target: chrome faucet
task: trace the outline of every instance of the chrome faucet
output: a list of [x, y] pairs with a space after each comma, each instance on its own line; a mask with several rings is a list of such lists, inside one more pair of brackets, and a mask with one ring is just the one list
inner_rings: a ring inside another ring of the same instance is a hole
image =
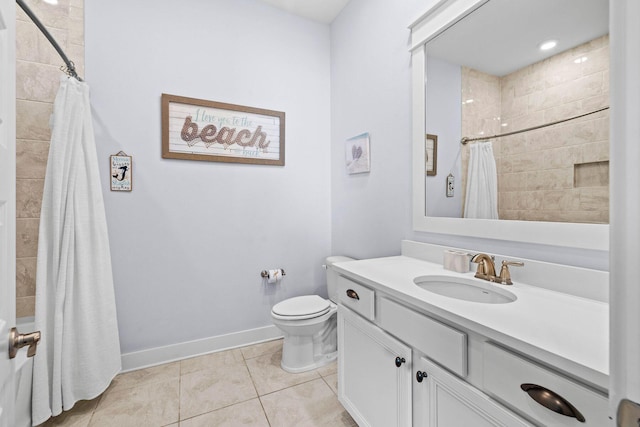
[[523, 262], [503, 260], [500, 275], [496, 275], [495, 266], [495, 257], [482, 253], [478, 253], [470, 260], [478, 265], [477, 271], [475, 277], [481, 279], [506, 285], [513, 285], [508, 266], [524, 266]]
[[477, 263], [478, 267], [475, 276], [477, 278], [493, 282], [497, 280], [495, 268], [494, 257], [488, 255], [483, 253], [478, 253], [472, 257], [471, 262]]

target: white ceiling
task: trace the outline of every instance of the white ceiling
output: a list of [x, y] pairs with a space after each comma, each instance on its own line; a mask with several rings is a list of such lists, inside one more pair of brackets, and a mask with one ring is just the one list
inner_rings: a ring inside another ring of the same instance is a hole
[[[502, 76], [528, 65], [608, 33], [608, 0], [491, 0], [427, 44], [428, 55], [440, 58], [451, 63], [463, 65], [497, 76]], [[553, 38], [558, 41], [557, 47], [544, 53], [537, 48], [540, 43]]]
[[284, 10], [291, 13], [310, 19], [320, 23], [330, 24], [347, 4], [350, 0], [260, 0], [260, 1]]

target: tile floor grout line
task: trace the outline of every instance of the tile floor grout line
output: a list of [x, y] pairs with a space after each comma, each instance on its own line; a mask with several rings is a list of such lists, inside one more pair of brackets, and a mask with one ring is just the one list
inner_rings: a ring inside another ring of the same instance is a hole
[[264, 414], [265, 418], [266, 419], [269, 426], [270, 427], [271, 427], [271, 421], [270, 421], [267, 413], [261, 398], [259, 395], [258, 399]]
[[322, 379], [322, 375], [318, 377], [309, 379], [293, 385], [289, 385], [289, 386], [260, 395], [258, 397], [262, 397], [270, 395], [284, 390], [302, 385], [320, 379]]

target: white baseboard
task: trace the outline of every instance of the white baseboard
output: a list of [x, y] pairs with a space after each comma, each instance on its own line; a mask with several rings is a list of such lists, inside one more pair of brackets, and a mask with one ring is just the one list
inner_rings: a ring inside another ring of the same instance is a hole
[[122, 372], [126, 372], [171, 362], [209, 353], [240, 347], [267, 341], [283, 337], [282, 332], [273, 325], [253, 329], [176, 344], [148, 349], [135, 352], [127, 353], [121, 355], [122, 367]]

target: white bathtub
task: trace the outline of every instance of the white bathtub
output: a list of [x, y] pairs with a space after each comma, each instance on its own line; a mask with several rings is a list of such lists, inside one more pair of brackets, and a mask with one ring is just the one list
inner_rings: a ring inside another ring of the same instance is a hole
[[[33, 358], [27, 358], [27, 346], [18, 351], [15, 359], [16, 379], [16, 406], [15, 408], [16, 420], [15, 427], [31, 427], [31, 393], [33, 369]], [[17, 320], [17, 328], [20, 333], [28, 333], [34, 331], [33, 317], [21, 318]]]

